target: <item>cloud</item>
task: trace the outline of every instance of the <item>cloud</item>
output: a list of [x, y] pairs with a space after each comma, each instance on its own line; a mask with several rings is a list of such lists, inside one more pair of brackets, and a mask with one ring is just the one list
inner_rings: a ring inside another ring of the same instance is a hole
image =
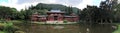
[[11, 7], [15, 8], [20, 11], [22, 9], [28, 8], [28, 7], [32, 5], [36, 5], [38, 3], [36, 2], [27, 3], [17, 4], [18, 2], [18, 0], [10, 0], [7, 2], [0, 2], [0, 5], [5, 6]]
[[75, 6], [80, 4], [80, 2], [81, 4], [83, 0], [56, 0], [56, 3], [62, 4], [66, 4], [71, 6]]
[[118, 3], [120, 3], [120, 0], [118, 0]]
[[19, 10], [27, 8], [32, 5], [38, 5], [36, 4], [41, 3], [54, 4], [62, 4], [63, 5], [76, 7], [80, 9], [82, 9], [86, 7], [86, 5], [95, 5], [99, 6], [100, 1], [103, 1], [101, 0], [8, 0], [8, 2], [4, 1], [1, 2], [0, 0], [0, 5], [12, 7], [17, 8], [15, 9]]
[[18, 0], [17, 4], [21, 4], [28, 3], [32, 3], [36, 2], [43, 3], [51, 3], [55, 1], [56, 0]]

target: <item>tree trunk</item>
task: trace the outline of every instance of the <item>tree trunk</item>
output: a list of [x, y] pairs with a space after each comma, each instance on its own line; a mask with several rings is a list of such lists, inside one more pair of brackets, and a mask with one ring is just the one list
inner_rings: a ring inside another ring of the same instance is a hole
[[101, 18], [101, 23], [103, 23], [103, 20]]

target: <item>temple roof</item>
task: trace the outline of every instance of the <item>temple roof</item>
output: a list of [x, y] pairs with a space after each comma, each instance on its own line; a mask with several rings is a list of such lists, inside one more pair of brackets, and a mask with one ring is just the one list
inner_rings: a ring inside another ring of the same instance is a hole
[[50, 10], [52, 11], [48, 11], [48, 13], [65, 13], [60, 10]]
[[61, 10], [52, 10], [49, 12], [61, 12]]
[[49, 15], [40, 15], [37, 17], [47, 17]]

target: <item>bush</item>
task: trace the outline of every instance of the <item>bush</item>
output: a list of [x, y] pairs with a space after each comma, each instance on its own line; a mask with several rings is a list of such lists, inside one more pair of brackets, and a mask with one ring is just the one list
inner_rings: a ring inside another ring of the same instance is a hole
[[67, 23], [69, 21], [65, 20], [64, 19], [63, 23]]
[[21, 31], [17, 31], [14, 33], [26, 33], [22, 31]]
[[15, 28], [12, 22], [6, 22], [1, 24], [3, 24], [3, 31], [9, 33], [13, 33], [18, 29], [16, 28]]
[[5, 33], [7, 32], [1, 31], [0, 32], [1, 33]]
[[120, 25], [118, 25], [118, 29], [112, 33], [120, 33]]

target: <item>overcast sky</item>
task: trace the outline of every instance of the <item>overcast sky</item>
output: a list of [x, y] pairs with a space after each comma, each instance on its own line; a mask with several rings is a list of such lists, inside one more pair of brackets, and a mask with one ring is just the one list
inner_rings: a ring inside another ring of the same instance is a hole
[[34, 5], [34, 6], [39, 3], [53, 4], [62, 4], [63, 5], [76, 7], [80, 9], [82, 9], [86, 7], [86, 5], [92, 5], [99, 6], [100, 2], [105, 0], [0, 0], [0, 5], [5, 6], [13, 7], [17, 9], [18, 10], [24, 9], [32, 5]]

